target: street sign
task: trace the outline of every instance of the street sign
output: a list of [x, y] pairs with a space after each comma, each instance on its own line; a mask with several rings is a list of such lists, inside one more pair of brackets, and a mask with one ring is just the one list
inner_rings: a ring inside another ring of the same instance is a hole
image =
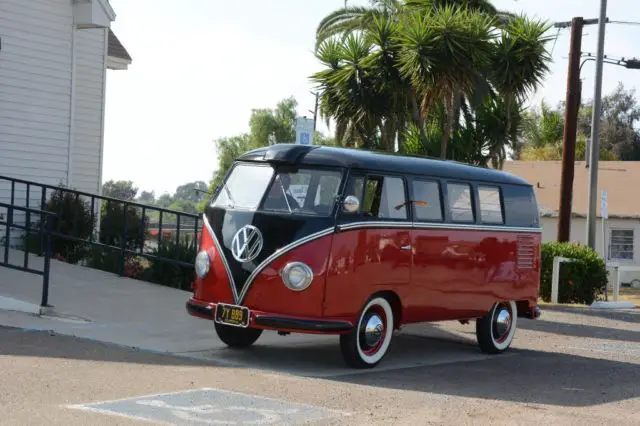
[[296, 122], [296, 143], [299, 144], [309, 145], [313, 145], [313, 136], [314, 120], [303, 117], [297, 117]]
[[607, 193], [604, 189], [601, 194], [601, 217], [604, 219], [608, 219], [608, 206]]

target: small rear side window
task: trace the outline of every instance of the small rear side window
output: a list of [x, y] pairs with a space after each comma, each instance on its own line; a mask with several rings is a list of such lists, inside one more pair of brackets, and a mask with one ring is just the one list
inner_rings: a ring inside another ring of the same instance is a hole
[[481, 221], [485, 223], [500, 224], [504, 223], [502, 205], [500, 197], [500, 190], [498, 187], [486, 186], [478, 186], [478, 192], [480, 207]]
[[447, 183], [447, 192], [449, 209], [451, 214], [452, 221], [457, 222], [474, 222], [474, 216], [471, 197], [471, 188], [469, 184], [453, 183]]

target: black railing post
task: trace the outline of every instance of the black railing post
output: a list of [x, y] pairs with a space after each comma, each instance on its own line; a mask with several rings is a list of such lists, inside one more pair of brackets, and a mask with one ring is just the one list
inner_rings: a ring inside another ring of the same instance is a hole
[[7, 217], [5, 233], [5, 242], [4, 261], [5, 265], [9, 263], [9, 257], [10, 235], [10, 230], [13, 224], [13, 206], [9, 206], [7, 209]]
[[127, 227], [128, 223], [127, 219], [128, 203], [124, 201], [123, 205], [124, 219], [124, 225], [123, 234], [121, 242], [121, 248], [120, 271], [120, 276], [124, 276], [126, 259], [126, 254], [127, 232]]
[[[45, 240], [43, 231], [44, 229], [44, 223], [43, 221], [45, 218], [41, 216], [40, 233], [40, 246], [39, 255], [43, 255], [45, 251]], [[46, 202], [46, 187], [42, 185], [41, 190], [42, 188], [41, 195], [41, 201], [40, 210], [45, 210]]]
[[24, 213], [26, 213], [25, 239], [24, 260], [24, 268], [26, 269], [28, 268], [28, 264], [30, 249], [29, 242], [30, 244], [30, 240], [31, 216], [31, 212], [32, 211], [28, 210]]
[[48, 305], [49, 290], [50, 270], [51, 248], [51, 224], [50, 217], [42, 217], [41, 215], [41, 220], [46, 220], [44, 233], [45, 245], [44, 263], [43, 278], [43, 283], [42, 294], [41, 307], [47, 307]]

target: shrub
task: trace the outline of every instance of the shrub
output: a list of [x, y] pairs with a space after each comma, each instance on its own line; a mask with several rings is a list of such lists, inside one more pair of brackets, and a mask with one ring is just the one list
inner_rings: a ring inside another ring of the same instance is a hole
[[[190, 290], [192, 282], [194, 278], [194, 270], [193, 266], [184, 266], [172, 264], [166, 261], [160, 260], [152, 260], [149, 268], [143, 272], [139, 278], [155, 283], [184, 290]], [[185, 262], [191, 265], [194, 261], [197, 253], [197, 240], [191, 235], [187, 234], [181, 238], [180, 242], [168, 239], [162, 239], [157, 248], [153, 248], [152, 255]]]
[[[100, 227], [100, 242], [111, 246], [120, 247], [125, 237], [125, 224], [124, 203], [118, 202], [110, 202], [102, 201], [102, 207]], [[147, 236], [144, 220], [139, 213], [137, 207], [127, 206], [126, 225], [126, 240], [124, 243], [125, 247], [130, 250], [139, 250]]]
[[553, 258], [557, 256], [578, 260], [572, 263], [562, 263], [559, 276], [558, 303], [578, 303], [590, 305], [603, 293], [608, 280], [605, 262], [597, 252], [588, 246], [575, 243], [569, 243], [547, 242], [542, 245], [542, 260], [540, 294], [543, 300], [547, 302], [551, 301], [551, 291], [553, 264]]
[[[78, 195], [68, 192], [60, 186], [53, 194], [43, 209], [55, 214], [51, 219], [51, 230], [66, 236], [88, 240], [94, 230], [95, 218], [92, 218], [90, 203], [82, 200]], [[52, 255], [67, 262], [75, 264], [87, 255], [89, 251], [89, 247], [87, 243], [80, 241], [73, 241], [61, 236], [51, 236], [51, 243]], [[27, 242], [27, 250], [40, 252], [40, 235], [31, 233]], [[39, 221], [32, 224], [35, 232], [38, 232]]]

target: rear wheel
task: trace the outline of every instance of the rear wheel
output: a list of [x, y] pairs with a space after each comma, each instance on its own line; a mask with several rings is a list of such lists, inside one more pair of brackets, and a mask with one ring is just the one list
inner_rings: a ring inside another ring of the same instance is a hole
[[259, 338], [263, 331], [262, 329], [236, 327], [214, 322], [216, 331], [219, 338], [228, 346], [234, 348], [246, 348], [252, 345]]
[[508, 349], [513, 340], [515, 334], [517, 322], [517, 307], [515, 301], [508, 301], [506, 302], [499, 302], [494, 305], [489, 313], [476, 321], [476, 334], [478, 343], [482, 351], [489, 354], [495, 354], [500, 353]]
[[393, 333], [394, 319], [392, 307], [387, 299], [383, 297], [375, 297], [368, 302], [362, 311], [357, 324], [351, 332], [340, 336], [340, 345], [343, 358], [348, 365], [355, 368], [373, 368], [380, 362], [385, 355], [389, 347]]

